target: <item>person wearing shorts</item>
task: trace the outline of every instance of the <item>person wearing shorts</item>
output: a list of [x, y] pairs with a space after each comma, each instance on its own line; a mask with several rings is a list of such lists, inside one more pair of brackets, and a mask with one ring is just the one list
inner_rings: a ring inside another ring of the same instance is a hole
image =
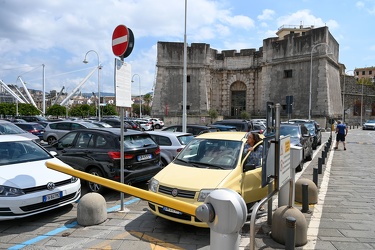
[[340, 141], [342, 142], [344, 146], [344, 150], [346, 150], [346, 145], [345, 138], [348, 132], [348, 129], [345, 124], [342, 124], [341, 121], [339, 121], [337, 122], [336, 131], [336, 145], [334, 149], [338, 149], [338, 146]]

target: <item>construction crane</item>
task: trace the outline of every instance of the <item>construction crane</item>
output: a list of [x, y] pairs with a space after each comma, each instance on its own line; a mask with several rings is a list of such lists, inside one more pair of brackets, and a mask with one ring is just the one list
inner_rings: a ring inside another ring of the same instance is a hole
[[56, 98], [52, 105], [55, 105], [62, 93], [65, 87], [63, 86]]
[[28, 92], [28, 87], [27, 89], [26, 85], [20, 76], [19, 75], [17, 79], [19, 79], [22, 85], [23, 86], [26, 93], [31, 103], [34, 107], [38, 108], [29, 91]]
[[3, 86], [4, 89], [15, 98], [18, 102], [23, 103], [25, 103], [25, 101], [20, 98], [16, 93], [9, 88], [7, 84], [5, 84], [1, 79], [0, 81], [0, 85]]
[[98, 67], [96, 67], [82, 80], [72, 92], [73, 93], [71, 93], [59, 104], [62, 106], [64, 106], [75, 93], [79, 91], [80, 87], [82, 87], [82, 86], [92, 75], [98, 68], [99, 71]]

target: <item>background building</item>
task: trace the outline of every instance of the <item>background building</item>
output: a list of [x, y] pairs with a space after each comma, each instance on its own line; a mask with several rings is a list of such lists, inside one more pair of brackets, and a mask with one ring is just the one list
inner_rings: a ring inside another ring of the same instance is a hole
[[[330, 33], [327, 27], [318, 28], [298, 26], [282, 26], [278, 33], [279, 37], [274, 37], [263, 40], [263, 46], [258, 49], [227, 50], [218, 53], [216, 49], [211, 49], [209, 44], [199, 43], [192, 43], [187, 50], [187, 106], [188, 116], [206, 115], [210, 109], [216, 109], [221, 116], [235, 118], [240, 116], [241, 112], [245, 111], [252, 117], [264, 117], [266, 112], [266, 102], [286, 104], [286, 96], [293, 95], [293, 116], [307, 118], [309, 114], [310, 85], [312, 85], [311, 102], [311, 109], [312, 117], [338, 117], [343, 113], [340, 82], [340, 69], [338, 61], [339, 45]], [[182, 116], [182, 109], [183, 43], [163, 42], [158, 42], [157, 49], [157, 76], [152, 111], [152, 116]]]

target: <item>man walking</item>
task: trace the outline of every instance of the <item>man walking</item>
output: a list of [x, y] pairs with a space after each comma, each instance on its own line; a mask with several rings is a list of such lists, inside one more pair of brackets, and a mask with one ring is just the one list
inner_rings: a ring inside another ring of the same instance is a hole
[[336, 127], [336, 146], [334, 148], [335, 150], [339, 148], [338, 147], [339, 141], [342, 141], [344, 146], [344, 150], [346, 150], [346, 145], [345, 138], [348, 132], [348, 129], [345, 124], [342, 124], [340, 120], [336, 123], [338, 123]]

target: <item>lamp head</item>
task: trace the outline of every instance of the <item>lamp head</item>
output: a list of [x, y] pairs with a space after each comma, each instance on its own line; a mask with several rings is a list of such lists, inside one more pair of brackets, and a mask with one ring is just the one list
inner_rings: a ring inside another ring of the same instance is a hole
[[84, 58], [83, 63], [87, 64], [89, 62], [85, 59]]

